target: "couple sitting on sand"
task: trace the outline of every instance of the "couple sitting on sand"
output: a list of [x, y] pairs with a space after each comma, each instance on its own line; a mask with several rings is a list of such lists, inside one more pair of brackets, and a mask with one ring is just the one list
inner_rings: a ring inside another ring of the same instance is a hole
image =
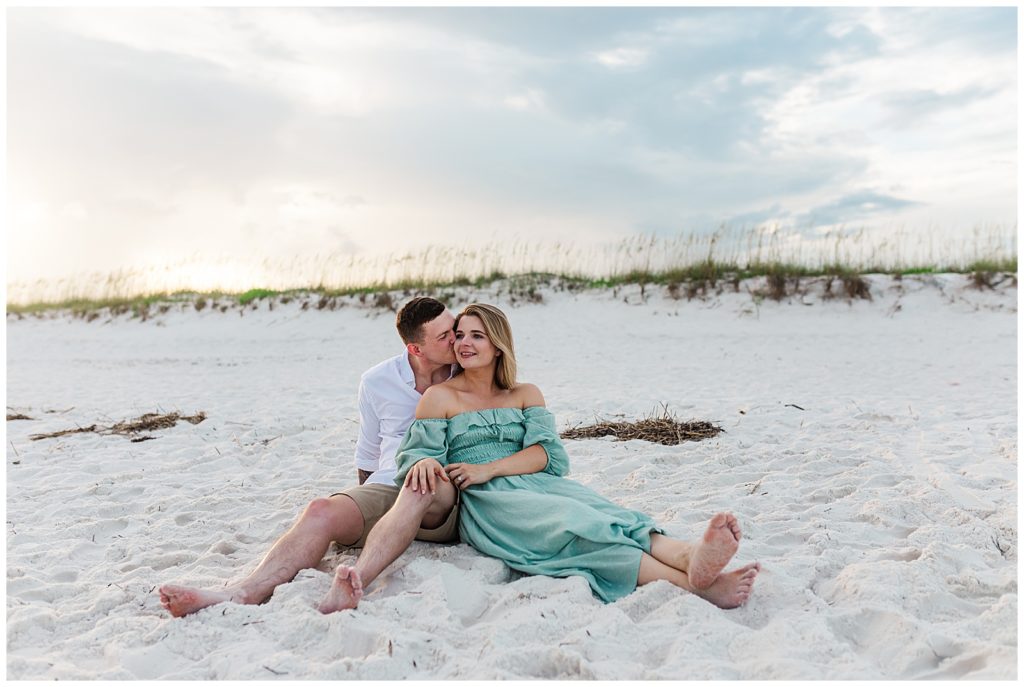
[[416, 539], [432, 542], [464, 542], [522, 572], [560, 577], [582, 575], [600, 599], [611, 602], [654, 580], [666, 580], [725, 609], [746, 603], [761, 565], [757, 563], [722, 572], [739, 547], [740, 528], [732, 514], [715, 514], [699, 542], [691, 543], [667, 538], [648, 515], [620, 507], [565, 476], [569, 462], [539, 388], [518, 381], [511, 329], [505, 315], [492, 305], [470, 304], [455, 318], [439, 300], [416, 297], [399, 310], [396, 324], [407, 350], [365, 372], [359, 387], [360, 426], [355, 458], [361, 485], [311, 502], [291, 529], [277, 541], [251, 575], [217, 592], [169, 584], [159, 588], [162, 605], [178, 618], [219, 602], [260, 604], [303, 569], [317, 566], [332, 543], [364, 549], [353, 566], [340, 565], [318, 610], [325, 613], [356, 607], [367, 586]]

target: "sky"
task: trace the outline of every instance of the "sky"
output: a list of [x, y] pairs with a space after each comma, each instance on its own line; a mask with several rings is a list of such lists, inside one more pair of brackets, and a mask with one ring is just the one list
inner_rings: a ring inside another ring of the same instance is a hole
[[968, 232], [980, 225], [1016, 226], [1017, 8], [924, 8], [193, 8], [93, 9], [69, 7], [7, 9], [7, 283], [234, 256], [238, 261], [302, 260], [314, 255], [368, 255], [432, 245], [468, 246], [504, 240], [610, 241], [643, 233], [662, 236], [708, 232], [720, 227], [786, 226], [812, 235], [836, 226]]

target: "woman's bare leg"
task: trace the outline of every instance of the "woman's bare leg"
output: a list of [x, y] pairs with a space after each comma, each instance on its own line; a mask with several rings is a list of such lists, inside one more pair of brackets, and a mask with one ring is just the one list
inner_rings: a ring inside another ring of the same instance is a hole
[[683, 572], [689, 572], [691, 556], [697, 545], [696, 543], [679, 540], [660, 534], [652, 534], [650, 555], [660, 562]]
[[744, 604], [749, 599], [755, 579], [761, 567], [759, 563], [753, 563], [725, 573], [718, 574], [711, 585], [705, 588], [697, 588], [692, 585], [687, 573], [660, 562], [650, 555], [643, 553], [636, 585], [640, 586], [658, 580], [666, 580], [724, 609], [735, 608]]
[[716, 577], [725, 567], [737, 551], [741, 534], [738, 522], [734, 516], [728, 513], [718, 513], [711, 519], [705, 532], [700, 540], [694, 543], [677, 540], [658, 534], [651, 535], [651, 556], [660, 562], [688, 574], [690, 585], [702, 590], [712, 585]]

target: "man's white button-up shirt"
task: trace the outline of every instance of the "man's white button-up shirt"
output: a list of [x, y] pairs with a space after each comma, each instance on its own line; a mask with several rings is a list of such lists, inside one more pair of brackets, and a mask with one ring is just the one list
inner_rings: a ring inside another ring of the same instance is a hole
[[355, 462], [358, 469], [373, 472], [365, 484], [384, 484], [393, 485], [397, 470], [395, 458], [398, 448], [415, 416], [415, 409], [422, 395], [415, 390], [415, 376], [406, 351], [382, 362], [367, 370], [361, 377], [358, 393], [358, 401], [360, 417], [359, 432], [355, 454]]

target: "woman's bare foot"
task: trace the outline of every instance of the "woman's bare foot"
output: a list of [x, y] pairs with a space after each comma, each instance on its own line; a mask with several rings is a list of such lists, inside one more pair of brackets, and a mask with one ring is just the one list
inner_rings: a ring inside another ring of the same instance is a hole
[[337, 568], [331, 588], [317, 608], [322, 613], [330, 613], [345, 609], [355, 608], [363, 594], [362, 582], [358, 571], [351, 567], [342, 565]]
[[239, 591], [231, 589], [226, 589], [222, 591], [211, 591], [168, 584], [159, 588], [161, 603], [174, 617], [182, 617], [212, 605], [228, 601], [239, 603], [247, 603]]
[[756, 562], [726, 573], [719, 574], [709, 588], [696, 590], [692, 592], [721, 608], [726, 609], [736, 608], [746, 603], [750, 596], [755, 579], [761, 568], [760, 564]]
[[691, 554], [687, 572], [690, 584], [698, 589], [705, 589], [711, 586], [719, 574], [725, 567], [737, 551], [741, 534], [738, 522], [731, 513], [718, 513], [712, 518], [704, 535]]

